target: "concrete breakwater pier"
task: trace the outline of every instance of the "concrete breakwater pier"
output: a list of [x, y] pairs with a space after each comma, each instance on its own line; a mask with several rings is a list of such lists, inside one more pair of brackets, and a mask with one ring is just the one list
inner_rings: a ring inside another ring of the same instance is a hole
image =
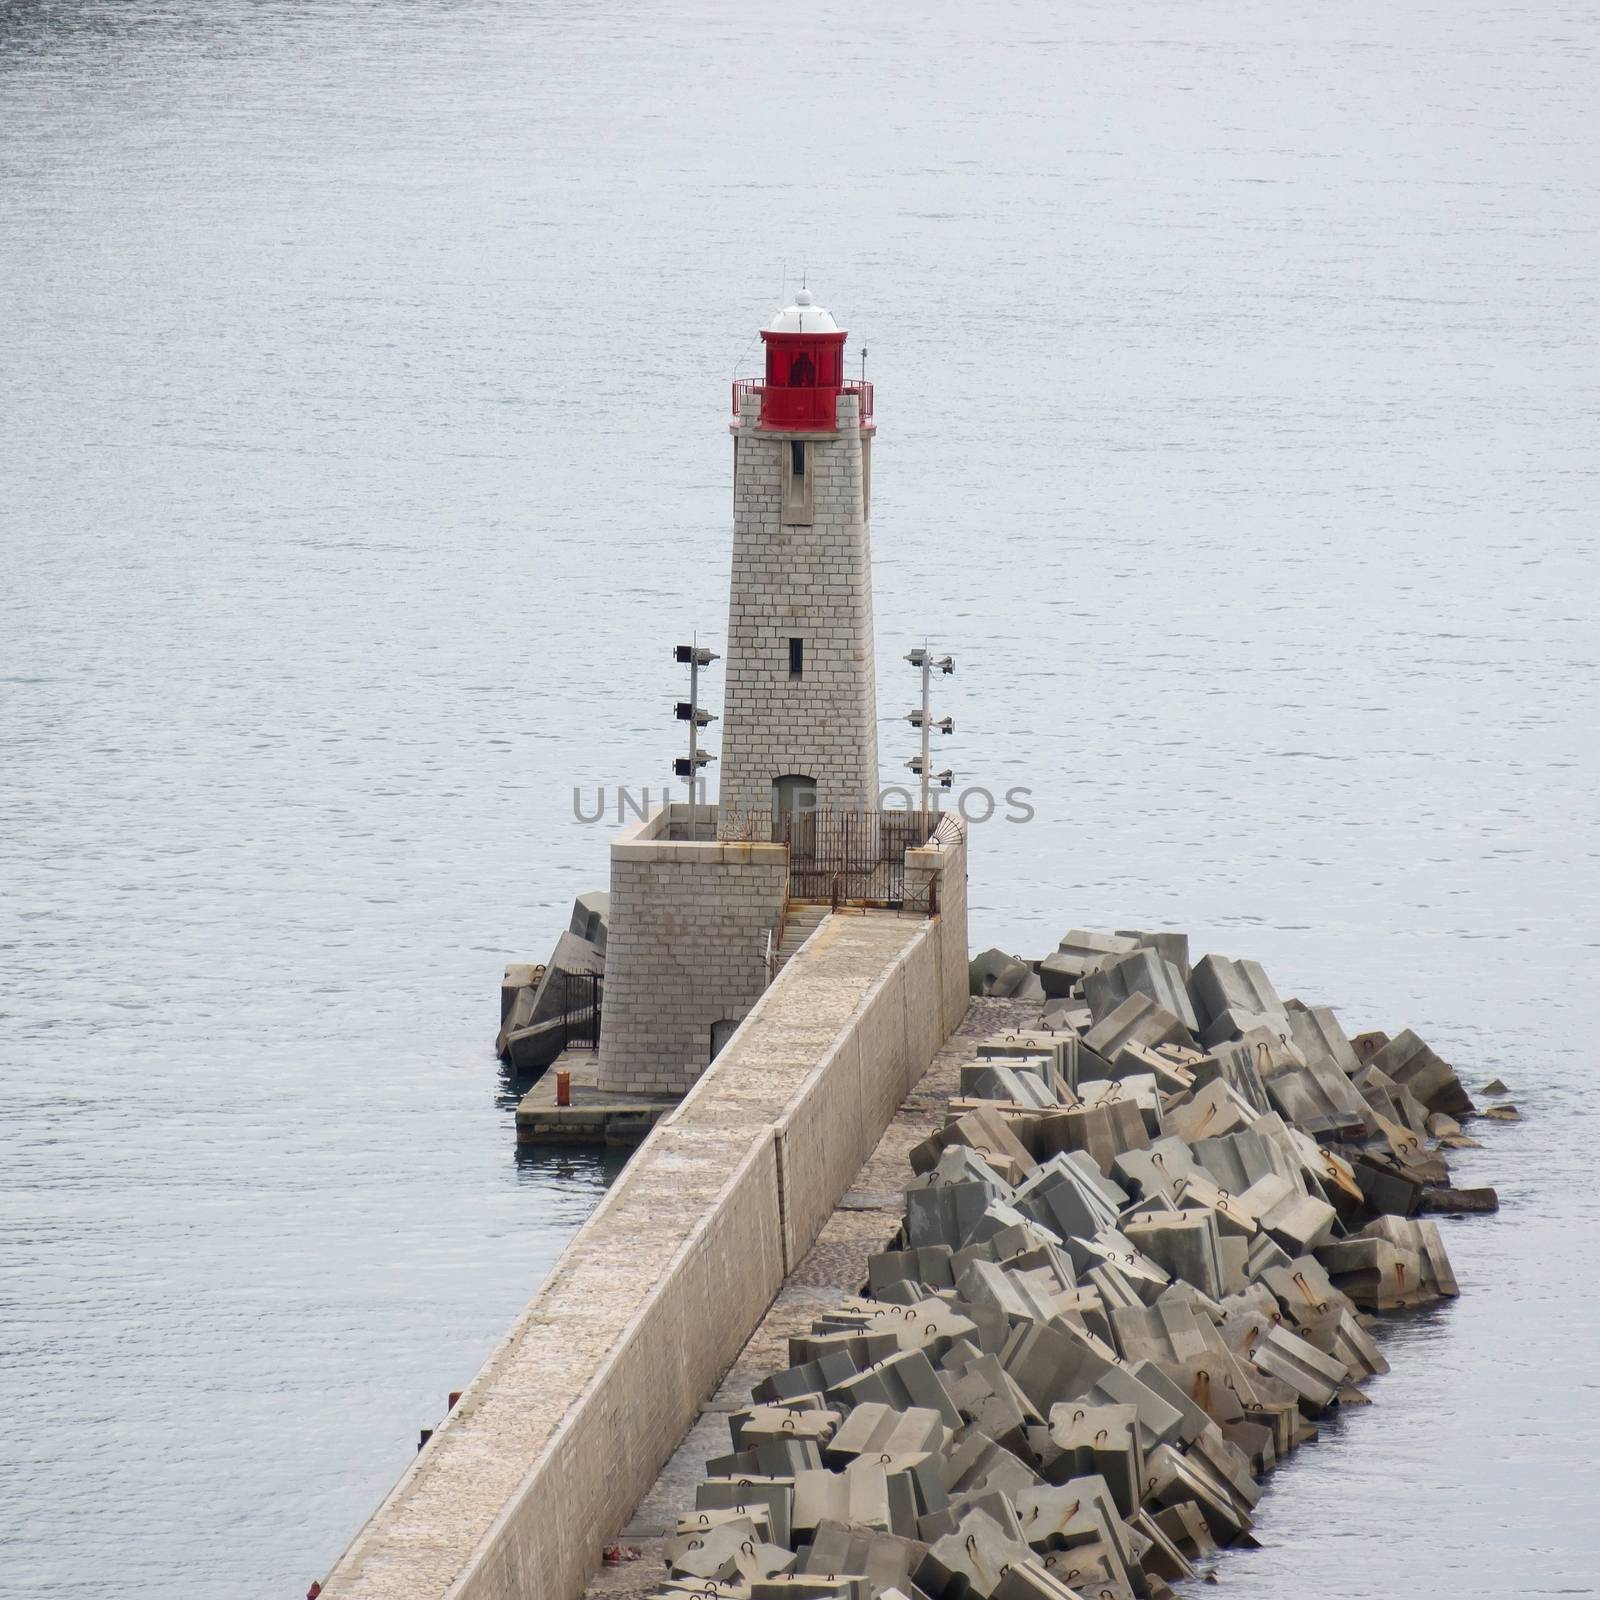
[[[1191, 973], [1181, 935], [1098, 936], [1072, 932], [1046, 963], [974, 962], [974, 984], [1029, 989], [1031, 998], [976, 999], [967, 1021], [911, 1095], [636, 1516], [588, 1594], [943, 1599], [1161, 1596], [1210, 1571], [1219, 1547], [1250, 1543], [1262, 1482], [1340, 1406], [1367, 1405], [1366, 1383], [1385, 1371], [1382, 1316], [1458, 1294], [1432, 1210], [1487, 1209], [1493, 1194], [1449, 1189], [1447, 1148], [1472, 1142], [1459, 1125], [1475, 1108], [1455, 1072], [1411, 1035], [1347, 1037], [1328, 1009], [1280, 999], [1256, 964], [1208, 957]], [[1233, 1031], [1248, 1000], [1253, 1026], [1207, 1049], [1204, 1034]], [[1184, 1016], [1145, 993], [1154, 977]]]
[[1279, 998], [1257, 965], [1208, 956], [1190, 971], [1181, 935], [1069, 935], [1044, 962], [974, 961], [972, 984], [1026, 992], [969, 1001], [956, 925], [872, 913], [826, 918], [679, 1109], [660, 1123], [538, 1296], [327, 1581], [324, 1596], [449, 1597], [699, 1594], [709, 1597], [1158, 1597], [1205, 1569], [1217, 1547], [1250, 1542], [1261, 1480], [1385, 1370], [1381, 1317], [1458, 1292], [1431, 1210], [1481, 1208], [1493, 1197], [1449, 1188], [1448, 1153], [1476, 1108], [1457, 1073], [1411, 1034], [1348, 1036], [1327, 1008]]

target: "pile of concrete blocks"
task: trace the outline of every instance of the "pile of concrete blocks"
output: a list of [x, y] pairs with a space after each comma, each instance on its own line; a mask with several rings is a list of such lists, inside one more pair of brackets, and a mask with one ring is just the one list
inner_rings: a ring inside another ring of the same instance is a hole
[[609, 893], [593, 890], [576, 897], [568, 928], [559, 935], [550, 959], [545, 965], [508, 964], [501, 987], [500, 1025], [495, 1046], [497, 1056], [520, 1076], [537, 1075], [560, 1053], [564, 1037], [565, 991], [561, 973], [604, 974]]
[[1037, 969], [1046, 997], [1038, 1027], [986, 1040], [963, 1067], [943, 1126], [913, 1150], [901, 1229], [870, 1262], [861, 1294], [818, 1317], [730, 1420], [730, 1452], [713, 1461], [669, 1549], [665, 1594], [903, 1600], [1161, 1599], [1224, 1545], [1249, 1543], [1263, 1478], [1340, 1404], [1365, 1403], [1362, 1385], [1386, 1370], [1373, 1313], [1432, 1302], [1459, 1292], [1438, 1229], [1416, 1197], [1438, 1187], [1442, 1148], [1427, 1122], [1468, 1112], [1456, 1074], [1412, 1033], [1355, 1046], [1329, 1009], [1282, 1000], [1259, 965], [1209, 956], [1190, 968], [1182, 935], [1072, 931]]

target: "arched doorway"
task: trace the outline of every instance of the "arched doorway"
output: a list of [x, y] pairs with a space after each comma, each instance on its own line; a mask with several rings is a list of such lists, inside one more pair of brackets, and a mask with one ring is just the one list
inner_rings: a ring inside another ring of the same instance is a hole
[[817, 807], [816, 779], [808, 775], [788, 774], [775, 778], [772, 786], [773, 836], [775, 840], [788, 842], [796, 849], [808, 854], [814, 853], [815, 815]]

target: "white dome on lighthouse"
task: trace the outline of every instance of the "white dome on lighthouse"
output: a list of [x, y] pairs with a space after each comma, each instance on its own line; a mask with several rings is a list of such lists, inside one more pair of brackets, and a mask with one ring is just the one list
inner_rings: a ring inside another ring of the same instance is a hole
[[839, 331], [838, 326], [831, 314], [824, 308], [815, 304], [808, 289], [801, 288], [797, 293], [794, 303], [775, 315], [767, 327], [767, 331], [778, 333], [823, 333]]

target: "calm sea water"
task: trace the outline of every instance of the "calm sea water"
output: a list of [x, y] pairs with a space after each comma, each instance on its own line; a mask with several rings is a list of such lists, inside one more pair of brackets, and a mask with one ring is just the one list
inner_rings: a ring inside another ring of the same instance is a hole
[[1034, 789], [1037, 819], [978, 831], [972, 938], [1042, 954], [1068, 926], [1182, 925], [1202, 947], [1262, 957], [1284, 990], [1340, 1005], [1352, 1027], [1416, 1025], [1478, 1082], [1502, 1074], [1529, 1117], [1460, 1165], [1503, 1193], [1500, 1217], [1447, 1228], [1465, 1297], [1395, 1331], [1393, 1376], [1273, 1483], [1256, 1552], [1225, 1563], [1236, 1594], [1593, 1594], [1600, 1387], [1591, 1272], [1600, 1212], [1590, 1151], [1600, 886], [1596, 679], [1596, 16], [1591, 6], [1353, 2], [1303, 17], [1272, 3], [737, 6], [348, 0], [0, 0], [0, 1424], [0, 1594], [290, 1597], [326, 1568], [591, 1207], [609, 1173], [589, 1156], [519, 1162], [489, 1043], [502, 962], [544, 956], [574, 893], [604, 882], [604, 830], [572, 819], [573, 783], [659, 784], [676, 749], [670, 644], [723, 630], [729, 510], [726, 380], [753, 367], [753, 331], [802, 274], [869, 350], [880, 421], [873, 499], [886, 771], [908, 754], [906, 648], [928, 636], [960, 660], [940, 691], [961, 782]]

